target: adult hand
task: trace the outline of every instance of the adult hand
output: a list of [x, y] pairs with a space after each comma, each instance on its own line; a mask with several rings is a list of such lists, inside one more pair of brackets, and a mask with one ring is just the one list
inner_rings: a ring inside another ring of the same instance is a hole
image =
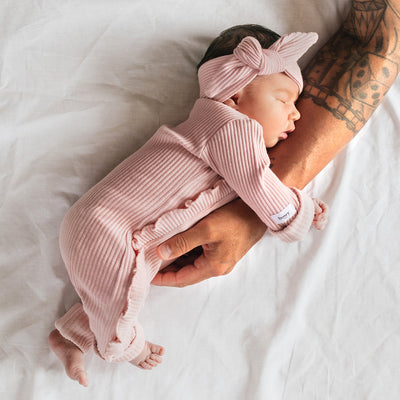
[[157, 250], [158, 256], [165, 261], [175, 259], [201, 246], [203, 252], [191, 262], [181, 267], [175, 263], [160, 271], [155, 277], [151, 284], [162, 286], [182, 287], [194, 284], [206, 279], [227, 274], [232, 271], [235, 265], [264, 234], [266, 227], [257, 216], [241, 199], [237, 199], [210, 214], [188, 230], [174, 236], [159, 246]]

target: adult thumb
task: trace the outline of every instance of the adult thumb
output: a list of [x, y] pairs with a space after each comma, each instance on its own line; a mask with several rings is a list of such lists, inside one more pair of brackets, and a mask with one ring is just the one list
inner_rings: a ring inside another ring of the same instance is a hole
[[206, 244], [206, 239], [204, 235], [204, 231], [200, 225], [199, 227], [199, 223], [188, 230], [177, 234], [158, 246], [157, 251], [158, 256], [162, 259], [165, 260], [175, 259], [187, 253], [193, 249], [201, 245]]

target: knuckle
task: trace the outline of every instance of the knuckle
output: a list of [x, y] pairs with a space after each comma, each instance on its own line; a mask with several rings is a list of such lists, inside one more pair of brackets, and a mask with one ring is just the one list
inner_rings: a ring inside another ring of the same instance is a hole
[[233, 270], [235, 265], [233, 264], [234, 265], [230, 265], [223, 273], [223, 275], [227, 275]]
[[225, 270], [222, 274], [223, 276], [228, 275], [231, 271], [231, 269], [227, 269], [229, 270]]
[[177, 253], [182, 254], [186, 253], [188, 248], [187, 245], [187, 241], [184, 236], [183, 234], [179, 234], [175, 236], [174, 244], [173, 246]]
[[201, 223], [201, 225], [199, 225], [199, 228], [201, 228], [201, 235], [205, 240], [207, 242], [213, 242], [215, 239], [216, 227], [211, 224], [209, 220], [202, 220]]
[[221, 276], [223, 275], [223, 271], [218, 268], [213, 268], [212, 272], [212, 276], [219, 277], [217, 276]]
[[232, 265], [227, 266], [226, 263], [222, 263], [220, 264], [214, 268], [215, 276], [224, 276], [228, 274], [232, 271], [233, 267]]

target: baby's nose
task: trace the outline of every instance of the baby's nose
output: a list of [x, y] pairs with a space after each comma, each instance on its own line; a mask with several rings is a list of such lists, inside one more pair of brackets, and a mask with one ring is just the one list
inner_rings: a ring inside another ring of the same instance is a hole
[[299, 112], [295, 106], [294, 106], [291, 114], [291, 118], [296, 121], [297, 120], [299, 120], [301, 116], [300, 112]]

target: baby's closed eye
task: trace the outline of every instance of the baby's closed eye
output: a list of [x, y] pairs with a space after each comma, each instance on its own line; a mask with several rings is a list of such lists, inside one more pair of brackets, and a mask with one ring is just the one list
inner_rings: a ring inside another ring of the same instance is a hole
[[279, 102], [280, 101], [284, 103], [288, 102], [290, 100], [284, 97], [278, 97], [276, 98]]
[[285, 104], [289, 105], [295, 103], [289, 99], [282, 98], [278, 98], [279, 101]]

